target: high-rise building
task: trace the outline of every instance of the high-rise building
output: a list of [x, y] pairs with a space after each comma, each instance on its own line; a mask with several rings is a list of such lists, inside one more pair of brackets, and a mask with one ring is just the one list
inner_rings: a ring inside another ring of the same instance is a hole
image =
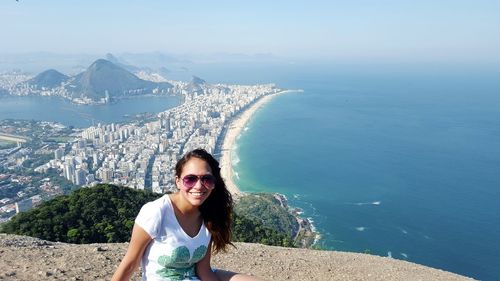
[[111, 182], [113, 178], [113, 170], [112, 170], [108, 168], [100, 168], [98, 172], [98, 175], [102, 182]]
[[75, 184], [78, 185], [85, 185], [86, 183], [86, 178], [87, 172], [83, 169], [77, 169], [75, 172]]
[[70, 164], [66, 163], [64, 165], [64, 172], [65, 178], [72, 182], [74, 182], [74, 173], [75, 169], [74, 164]]
[[97, 166], [98, 166], [99, 162], [98, 154], [95, 152], [94, 152], [92, 157], [93, 159], [93, 165], [94, 171]]

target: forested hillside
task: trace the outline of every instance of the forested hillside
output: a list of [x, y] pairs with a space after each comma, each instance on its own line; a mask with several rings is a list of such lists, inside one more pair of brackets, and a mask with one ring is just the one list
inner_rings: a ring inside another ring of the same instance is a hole
[[51, 241], [57, 241], [75, 243], [122, 242], [129, 240], [135, 217], [143, 204], [159, 197], [160, 195], [107, 184], [104, 184], [89, 188], [80, 188], [69, 195], [59, 196], [43, 203], [35, 209], [16, 215], [12, 220], [2, 225], [1, 232], [32, 236]]
[[[68, 195], [60, 196], [44, 203], [30, 211], [18, 214], [10, 221], [0, 226], [0, 232], [31, 236], [47, 240], [82, 244], [86, 243], [123, 242], [129, 241], [134, 220], [142, 205], [161, 196], [150, 192], [136, 190], [125, 187], [106, 184], [101, 184], [94, 187], [81, 188]], [[255, 219], [255, 214], [250, 215], [244, 210], [250, 201], [239, 199], [237, 205], [244, 201], [244, 206], [238, 206], [238, 213], [233, 216], [233, 241], [248, 242], [280, 246], [292, 246], [291, 237], [280, 228], [276, 228], [264, 224], [262, 220]], [[259, 204], [261, 211], [270, 211]], [[260, 217], [272, 217], [274, 214], [267, 214]], [[252, 213], [256, 209], [251, 209]]]
[[264, 193], [260, 193], [258, 194], [252, 194], [241, 197], [235, 207], [235, 212], [239, 215], [244, 216], [263, 225], [265, 227], [274, 229], [290, 237], [294, 236], [299, 228], [296, 218], [285, 208], [281, 206], [281, 203], [274, 194]]

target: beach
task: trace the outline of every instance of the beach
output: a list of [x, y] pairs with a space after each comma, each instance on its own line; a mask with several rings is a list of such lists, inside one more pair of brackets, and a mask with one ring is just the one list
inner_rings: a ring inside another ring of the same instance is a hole
[[[260, 98], [248, 108], [231, 120], [223, 140], [220, 162], [222, 179], [223, 178], [227, 188], [234, 197], [237, 197], [245, 193], [241, 191], [233, 180], [232, 153], [234, 153], [234, 146], [237, 139], [254, 113], [262, 106], [268, 102], [274, 97], [281, 94], [293, 91], [291, 90], [287, 90], [267, 95]], [[289, 208], [285, 195], [279, 194], [275, 194], [275, 198], [281, 203], [282, 207], [291, 213], [297, 220], [299, 227], [296, 231], [294, 240], [298, 241], [301, 247], [309, 248], [316, 243], [320, 236], [315, 230], [314, 226], [308, 218], [303, 218], [298, 214]], [[293, 92], [302, 92], [302, 90], [294, 90]]]
[[270, 101], [274, 97], [280, 94], [291, 92], [290, 90], [286, 90], [271, 94], [262, 97], [253, 104], [247, 109], [231, 120], [224, 138], [221, 151], [220, 165], [221, 167], [221, 174], [229, 191], [234, 195], [237, 195], [242, 193], [233, 180], [232, 155], [234, 146], [237, 138], [241, 133], [247, 123], [256, 111], [263, 105]]

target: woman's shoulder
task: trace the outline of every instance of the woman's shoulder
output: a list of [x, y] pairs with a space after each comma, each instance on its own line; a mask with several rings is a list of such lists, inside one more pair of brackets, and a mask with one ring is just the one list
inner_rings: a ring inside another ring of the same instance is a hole
[[167, 206], [171, 205], [171, 200], [169, 194], [166, 194], [161, 197], [152, 201], [145, 203], [142, 208], [151, 210], [154, 209], [163, 209]]
[[170, 206], [171, 204], [170, 198], [168, 194], [165, 194], [165, 195], [153, 201], [148, 202], [144, 204], [141, 208], [140, 213], [146, 213], [150, 215], [154, 214], [158, 214], [158, 215], [164, 212], [166, 207]]
[[167, 194], [153, 201], [147, 203], [143, 205], [136, 218], [134, 222], [141, 227], [153, 238], [157, 236], [160, 224], [161, 226], [164, 220], [168, 218], [164, 217], [170, 212], [168, 210], [171, 203], [168, 194]]

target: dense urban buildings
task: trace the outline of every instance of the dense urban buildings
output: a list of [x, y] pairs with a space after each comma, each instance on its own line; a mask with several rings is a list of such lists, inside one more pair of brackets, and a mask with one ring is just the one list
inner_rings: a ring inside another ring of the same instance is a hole
[[[174, 166], [178, 159], [187, 151], [197, 148], [203, 148], [218, 156], [222, 147], [222, 141], [231, 119], [264, 96], [282, 91], [273, 84], [247, 86], [243, 85], [209, 84], [196, 76], [189, 82], [169, 81], [154, 73], [141, 72], [137, 74], [143, 80], [170, 85], [167, 92], [152, 92], [151, 95], [177, 95], [183, 97], [181, 105], [157, 114], [156, 118], [127, 123], [98, 124], [89, 128], [69, 130], [67, 141], [60, 141], [34, 144], [30, 141], [57, 133], [67, 129], [60, 124], [48, 122], [38, 122], [38, 127], [29, 132], [19, 131], [23, 126], [16, 124], [2, 126], [2, 132], [6, 138], [18, 138], [25, 137], [12, 147], [0, 149], [0, 166], [4, 172], [0, 174], [0, 187], [15, 188], [20, 192], [2, 196], [0, 215], [5, 219], [17, 212], [31, 208], [42, 200], [62, 193], [64, 189], [50, 178], [42, 178], [47, 174], [54, 175], [54, 171], [76, 186], [93, 185], [100, 183], [111, 183], [137, 189], [147, 189], [160, 193], [174, 190]], [[0, 86], [11, 95], [38, 95], [68, 97], [62, 94], [66, 82], [55, 83], [50, 89], [29, 83], [36, 78], [20, 72], [0, 74]], [[24, 175], [21, 171], [26, 161], [38, 164], [31, 169], [40, 176]], [[35, 153], [41, 159], [48, 159], [40, 163], [33, 161]], [[85, 103], [83, 99], [71, 98], [74, 103]], [[115, 99], [125, 98], [121, 96]]]

